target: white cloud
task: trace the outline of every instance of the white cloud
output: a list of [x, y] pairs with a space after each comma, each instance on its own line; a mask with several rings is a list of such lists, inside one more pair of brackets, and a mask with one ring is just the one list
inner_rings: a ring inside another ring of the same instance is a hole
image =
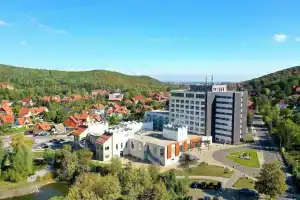
[[27, 45], [28, 44], [27, 41], [23, 40], [19, 43], [22, 45]]
[[2, 20], [0, 20], [0, 26], [4, 26], [8, 25], [8, 23]]
[[274, 34], [273, 37], [274, 40], [278, 42], [285, 42], [287, 40], [288, 36], [284, 34]]
[[39, 22], [37, 19], [30, 17], [30, 22], [34, 25], [41, 29], [45, 30], [46, 31], [52, 32], [58, 34], [64, 35], [68, 35], [68, 32], [64, 30], [61, 29], [57, 29], [47, 25], [45, 25]]

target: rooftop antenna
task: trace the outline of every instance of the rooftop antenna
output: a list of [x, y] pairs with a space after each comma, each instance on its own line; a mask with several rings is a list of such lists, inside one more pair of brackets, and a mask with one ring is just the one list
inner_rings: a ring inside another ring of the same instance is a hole
[[214, 85], [213, 76], [212, 74], [211, 79], [211, 84]]
[[206, 87], [208, 85], [208, 81], [207, 76], [206, 74], [206, 83], [205, 81]]

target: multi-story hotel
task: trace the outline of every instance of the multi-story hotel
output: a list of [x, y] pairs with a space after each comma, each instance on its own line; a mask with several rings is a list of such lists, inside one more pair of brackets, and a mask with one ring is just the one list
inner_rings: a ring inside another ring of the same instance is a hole
[[189, 126], [188, 132], [201, 135], [212, 136], [214, 142], [219, 142], [231, 144], [236, 144], [240, 142], [240, 136], [246, 132], [247, 110], [248, 94], [246, 91], [242, 92], [234, 91], [227, 91], [226, 85], [191, 85], [189, 89], [185, 90], [175, 90], [171, 91], [170, 104], [170, 123], [172, 123]]

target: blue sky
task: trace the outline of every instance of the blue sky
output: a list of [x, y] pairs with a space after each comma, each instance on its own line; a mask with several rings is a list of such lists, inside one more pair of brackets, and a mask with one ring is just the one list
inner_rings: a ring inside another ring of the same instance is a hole
[[204, 80], [206, 74], [214, 74], [216, 80], [238, 81], [258, 76], [299, 64], [300, 46], [300, 16], [299, 12], [300, 0], [253, 0], [249, 1], [233, 0], [228, 1], [220, 0], [108, 0], [91, 0], [87, 1], [75, 0], [2, 0], [0, 8], [0, 63], [26, 67], [68, 70], [108, 69], [134, 75], [141, 74], [149, 75], [166, 80]]

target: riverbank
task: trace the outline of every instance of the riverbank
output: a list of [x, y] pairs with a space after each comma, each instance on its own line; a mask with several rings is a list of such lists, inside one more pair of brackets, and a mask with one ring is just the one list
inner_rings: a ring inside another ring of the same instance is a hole
[[30, 183], [27, 182], [14, 184], [2, 185], [0, 187], [0, 199], [5, 199], [14, 197], [21, 196], [33, 193], [38, 192], [40, 188], [44, 186], [56, 182], [53, 180], [46, 180], [44, 181], [38, 181]]

